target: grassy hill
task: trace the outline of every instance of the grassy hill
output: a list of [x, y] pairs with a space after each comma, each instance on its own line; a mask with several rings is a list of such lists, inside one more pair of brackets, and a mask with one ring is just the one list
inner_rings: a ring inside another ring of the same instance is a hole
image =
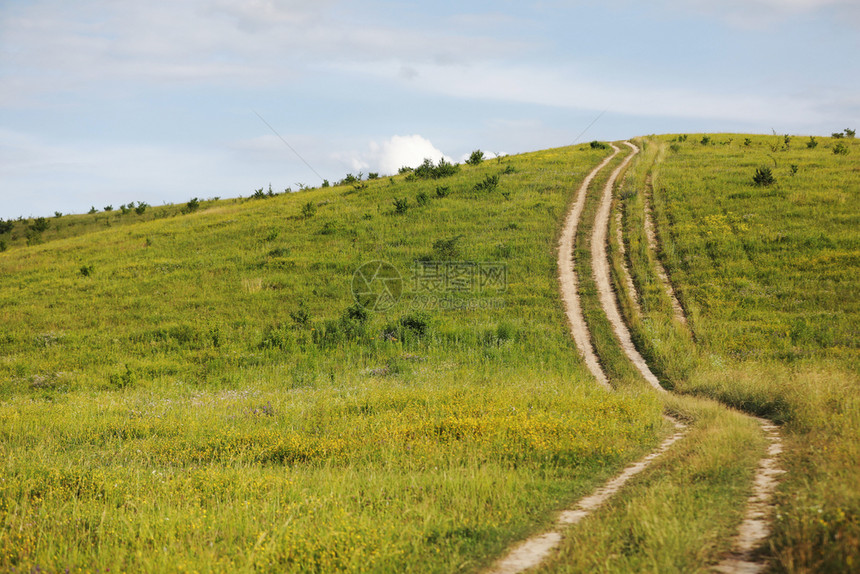
[[[478, 565], [548, 519], [548, 511], [574, 499], [657, 442], [665, 431], [657, 399], [640, 393], [608, 395], [592, 386], [568, 337], [554, 277], [556, 229], [575, 183], [607, 152], [585, 146], [484, 162], [440, 179], [415, 174], [267, 198], [215, 202], [191, 214], [152, 208], [149, 221], [130, 223], [137, 214], [80, 216], [79, 232], [0, 253], [0, 311], [5, 319], [0, 337], [0, 427], [3, 461], [0, 567], [245, 570], [268, 566], [280, 570], [372, 569], [446, 571]], [[355, 305], [351, 288], [355, 270], [374, 259], [390, 262], [403, 278], [403, 299], [386, 312], [366, 312]], [[505, 280], [481, 283], [475, 269], [443, 271], [448, 261], [493, 265], [506, 271]], [[445, 285], [426, 278], [440, 262]], [[127, 223], [105, 226], [106, 217]], [[426, 263], [418, 277], [414, 261]]]
[[[726, 538], [737, 526], [762, 443], [753, 426], [719, 402], [783, 422], [790, 445], [772, 549], [778, 571], [838, 570], [860, 559], [858, 476], [857, 336], [858, 146], [855, 140], [820, 138], [816, 147], [771, 136], [701, 135], [647, 138], [619, 193], [630, 265], [642, 298], [642, 316], [626, 308], [637, 342], [663, 381], [685, 395], [660, 399], [625, 364], [582, 285], [586, 311], [600, 356], [618, 392], [606, 394], [591, 380], [569, 336], [558, 293], [555, 252], [561, 219], [580, 180], [610, 152], [584, 145], [269, 197], [204, 201], [196, 211], [173, 205], [52, 218], [40, 234], [22, 220], [0, 237], [6, 247], [0, 256], [0, 570], [101, 571], [477, 571], [521, 538], [550, 524], [552, 511], [565, 507], [653, 448], [671, 430], [660, 414], [668, 409], [691, 421], [691, 437], [575, 538], [552, 569], [705, 570], [726, 548]], [[642, 197], [650, 181], [664, 260], [690, 318], [691, 332], [676, 325], [642, 245]], [[751, 177], [763, 164], [773, 168], [774, 185], [755, 187]], [[576, 263], [588, 270], [584, 224]], [[373, 298], [389, 286], [396, 303]]]

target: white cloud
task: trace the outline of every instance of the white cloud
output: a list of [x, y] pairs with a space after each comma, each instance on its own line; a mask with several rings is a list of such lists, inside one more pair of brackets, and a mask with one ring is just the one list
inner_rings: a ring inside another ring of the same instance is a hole
[[402, 166], [416, 167], [428, 158], [437, 163], [441, 157], [448, 161], [454, 161], [437, 148], [427, 139], [419, 135], [412, 135], [402, 136], [396, 135], [383, 143], [371, 142], [370, 147], [370, 152], [361, 159], [357, 169], [363, 166], [371, 167], [375, 166], [378, 171], [383, 174], [395, 174]]

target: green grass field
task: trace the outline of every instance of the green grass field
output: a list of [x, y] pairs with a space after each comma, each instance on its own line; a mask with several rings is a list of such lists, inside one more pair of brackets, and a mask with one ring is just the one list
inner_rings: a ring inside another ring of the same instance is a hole
[[[599, 356], [618, 392], [606, 393], [590, 378], [570, 338], [558, 291], [555, 249], [562, 218], [581, 179], [610, 152], [582, 145], [490, 160], [438, 179], [406, 175], [270, 197], [205, 201], [191, 214], [180, 205], [57, 217], [38, 235], [22, 220], [0, 237], [0, 510], [0, 571], [294, 571], [475, 572], [487, 567], [511, 545], [551, 524], [553, 511], [564, 508], [655, 447], [671, 430], [660, 413], [673, 412], [691, 424], [690, 436], [571, 534], [545, 571], [705, 571], [730, 547], [764, 443], [755, 424], [724, 405], [781, 422], [788, 449], [769, 554], [777, 572], [844, 571], [860, 563], [860, 407], [858, 400], [857, 275], [860, 147], [854, 140], [821, 138], [816, 148], [772, 136], [646, 137], [618, 192], [629, 265], [641, 298], [642, 316], [620, 298], [637, 345], [674, 396], [656, 397], [619, 352], [593, 291], [588, 244], [597, 197], [592, 192], [576, 241], [583, 307]], [[389, 262], [402, 278], [402, 297], [392, 308], [369, 313], [355, 304], [352, 289], [355, 271], [376, 260]], [[690, 319], [691, 332], [674, 322], [641, 232], [646, 181], [653, 181], [653, 202], [663, 259]], [[776, 184], [756, 188], [752, 176], [761, 165], [772, 166]], [[601, 190], [608, 168], [592, 185]], [[849, 154], [832, 153], [841, 142]]]

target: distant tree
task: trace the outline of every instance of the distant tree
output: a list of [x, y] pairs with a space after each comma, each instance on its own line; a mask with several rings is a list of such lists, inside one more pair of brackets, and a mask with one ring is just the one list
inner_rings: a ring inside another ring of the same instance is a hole
[[12, 220], [5, 221], [0, 217], [0, 234], [8, 233], [14, 228], [15, 222]]
[[103, 211], [108, 212], [109, 212], [113, 211], [113, 207], [112, 205], [108, 205], [103, 208]]
[[55, 218], [61, 218], [63, 215], [63, 213], [59, 211], [55, 211], [54, 214]]
[[35, 219], [33, 223], [29, 227], [33, 232], [37, 233], [41, 233], [47, 230], [50, 226], [50, 222], [44, 217], [40, 217]]
[[97, 213], [98, 210], [93, 206], [91, 206], [91, 209], [87, 213], [91, 215]]
[[479, 165], [483, 161], [484, 157], [484, 152], [479, 149], [478, 150], [474, 150], [466, 161], [467, 164], [472, 165]]
[[199, 200], [196, 196], [186, 203], [185, 212], [190, 213], [194, 212], [198, 210], [200, 206]]
[[845, 136], [849, 138], [854, 138], [855, 136], [855, 131], [854, 129], [846, 128], [844, 131]]
[[143, 202], [138, 202], [136, 207], [134, 208], [135, 212], [139, 215], [143, 215], [149, 206], [147, 203]]

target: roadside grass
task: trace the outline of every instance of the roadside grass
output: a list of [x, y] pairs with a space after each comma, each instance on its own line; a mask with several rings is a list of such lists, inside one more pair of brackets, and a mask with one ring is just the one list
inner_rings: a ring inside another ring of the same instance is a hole
[[[554, 252], [559, 224], [572, 189], [607, 152], [580, 146], [487, 161], [440, 180], [395, 177], [256, 200], [223, 200], [190, 213], [103, 228], [95, 215], [62, 238], [0, 252], [0, 465], [0, 569], [175, 571], [446, 571], [479, 569], [512, 543], [547, 525], [550, 513], [571, 503], [658, 443], [664, 431], [660, 401], [646, 392], [605, 393], [592, 382], [569, 337], [558, 295]], [[389, 261], [404, 277], [404, 297], [392, 310], [365, 315], [355, 308], [349, 285], [359, 265], [375, 260]], [[454, 288], [427, 287], [414, 262], [489, 262], [506, 268], [505, 282], [468, 283], [472, 267], [461, 268]], [[492, 191], [476, 185], [498, 175]], [[409, 205], [398, 213], [395, 198]]]
[[[711, 135], [711, 145], [701, 145], [699, 135], [682, 142], [671, 136], [645, 139], [646, 150], [621, 193], [630, 266], [635, 283], [642, 286], [644, 318], [630, 320], [636, 341], [659, 371], [682, 393], [712, 398], [747, 412], [772, 419], [782, 425], [786, 450], [783, 457], [787, 474], [778, 491], [774, 531], [769, 543], [775, 572], [843, 572], [860, 564], [860, 477], [860, 404], [858, 400], [857, 278], [860, 212], [860, 176], [852, 155], [860, 152], [857, 142], [847, 139], [850, 155], [833, 154], [831, 138], [822, 138], [818, 148], [807, 148], [797, 136], [787, 150], [772, 136]], [[654, 184], [654, 210], [662, 257], [695, 332], [695, 347], [687, 333], [672, 321], [669, 299], [658, 290], [646, 288], [656, 281], [648, 254], [637, 247], [646, 241], [641, 220], [644, 176], [650, 170]], [[752, 175], [762, 165], [770, 166], [777, 182], [769, 187], [753, 186]]]

